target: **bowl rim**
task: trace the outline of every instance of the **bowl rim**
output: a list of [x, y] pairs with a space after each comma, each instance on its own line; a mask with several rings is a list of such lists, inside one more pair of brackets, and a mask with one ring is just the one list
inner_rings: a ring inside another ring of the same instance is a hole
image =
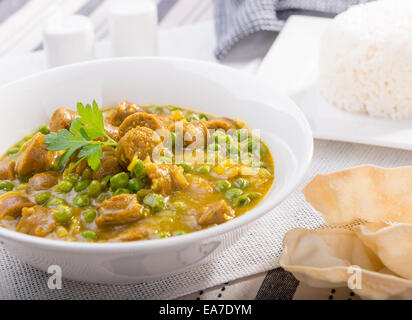
[[[294, 117], [300, 120], [305, 137], [306, 153], [303, 157], [303, 165], [299, 169], [299, 173], [296, 177], [294, 182], [287, 186], [282, 196], [276, 201], [269, 201], [263, 204], [259, 203], [254, 208], [238, 217], [219, 225], [209, 228], [174, 237], [163, 239], [155, 239], [124, 242], [109, 242], [99, 243], [66, 241], [39, 237], [25, 234], [2, 227], [0, 227], [0, 244], [3, 239], [31, 245], [35, 245], [49, 249], [57, 249], [61, 251], [70, 251], [87, 252], [91, 251], [102, 252], [125, 252], [139, 249], [142, 250], [161, 248], [166, 249], [174, 246], [178, 247], [209, 238], [214, 238], [225, 233], [236, 230], [247, 224], [251, 223], [275, 208], [289, 196], [298, 186], [303, 179], [311, 163], [314, 145], [312, 132], [308, 121], [302, 110], [288, 97], [281, 94], [275, 93], [290, 104]], [[132, 63], [136, 61], [163, 61], [175, 63], [180, 63], [196, 65], [205, 65], [211, 68], [219, 69], [227, 73], [231, 73], [235, 76], [242, 77], [266, 90], [272, 90], [258, 81], [256, 77], [242, 72], [233, 68], [215, 63], [192, 59], [175, 57], [155, 57], [143, 56], [141, 57], [131, 57], [109, 58], [88, 61], [66, 65], [36, 73], [0, 86], [0, 91], [6, 90], [7, 88], [26, 81], [56, 73], [63, 72], [72, 68], [81, 68], [90, 65], [94, 65], [112, 63], [119, 61], [128, 61]]]

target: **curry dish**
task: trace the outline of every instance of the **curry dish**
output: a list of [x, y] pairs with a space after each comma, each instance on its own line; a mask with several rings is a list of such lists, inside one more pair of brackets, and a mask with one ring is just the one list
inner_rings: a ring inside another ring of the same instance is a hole
[[34, 133], [29, 135], [10, 148], [0, 160], [0, 226], [26, 234], [68, 241], [130, 241], [173, 237], [215, 226], [238, 217], [258, 204], [269, 190], [274, 180], [274, 165], [272, 156], [266, 145], [242, 121], [228, 118], [220, 118], [175, 106], [141, 106], [123, 100], [116, 106], [100, 110], [95, 102], [91, 105], [78, 104], [77, 112], [63, 108], [56, 109], [49, 123], [42, 126]]

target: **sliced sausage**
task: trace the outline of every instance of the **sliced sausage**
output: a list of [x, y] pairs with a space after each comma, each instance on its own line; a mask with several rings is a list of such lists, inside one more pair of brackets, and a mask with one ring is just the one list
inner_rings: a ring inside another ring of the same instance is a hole
[[4, 218], [6, 216], [11, 216], [16, 217], [20, 216], [21, 212], [24, 207], [30, 207], [34, 205], [28, 198], [20, 194], [13, 192], [9, 192], [5, 194], [0, 198], [0, 219]]
[[[92, 171], [92, 178], [96, 180], [100, 180], [102, 178], [107, 175], [112, 175], [118, 173], [122, 171], [122, 169], [116, 156], [115, 149], [110, 146], [103, 146], [102, 149], [103, 153], [103, 157], [101, 159], [101, 165], [97, 171]], [[83, 159], [72, 171], [73, 173], [79, 176], [81, 176], [86, 169], [93, 170], [89, 167], [87, 159]], [[72, 161], [76, 161], [76, 154]]]
[[15, 160], [7, 161], [9, 160], [2, 160], [4, 161], [0, 161], [0, 180], [14, 180], [15, 178], [15, 164], [16, 164]]
[[72, 122], [73, 120], [77, 115], [78, 114], [74, 111], [63, 108], [60, 108], [56, 109], [51, 118], [50, 124], [49, 124], [51, 132], [56, 132], [62, 129], [66, 129], [69, 130]]
[[16, 227], [16, 231], [36, 236], [43, 237], [47, 235], [53, 231], [56, 227], [56, 223], [53, 217], [52, 209], [36, 205], [32, 207], [28, 208], [27, 207], [22, 210], [22, 216], [18, 223]]
[[210, 205], [205, 208], [202, 213], [198, 218], [199, 225], [205, 225], [220, 224], [229, 220], [233, 219], [235, 215], [234, 210], [227, 204], [225, 200], [221, 200]]
[[164, 131], [165, 127], [161, 118], [154, 114], [150, 114], [145, 112], [137, 112], [127, 117], [122, 123], [119, 128], [119, 136], [122, 137], [130, 130], [137, 127], [144, 127], [149, 128], [155, 131], [158, 130], [159, 134], [161, 131], [162, 133], [159, 135], [163, 136], [163, 129]]
[[[86, 168], [91, 168], [88, 166], [88, 162], [87, 159], [82, 159], [72, 171], [72, 173], [77, 174], [75, 175], [81, 176]], [[71, 161], [78, 161], [77, 158], [77, 152], [76, 154], [72, 156]]]
[[147, 238], [149, 232], [145, 229], [139, 228], [134, 228], [136, 229], [127, 230], [120, 233], [116, 236], [113, 238], [109, 240], [111, 241], [134, 241], [141, 240]]
[[123, 194], [114, 196], [106, 200], [96, 208], [99, 214], [95, 221], [98, 227], [121, 225], [126, 224], [140, 219], [144, 217], [144, 213], [143, 206], [138, 203], [136, 194]]
[[150, 163], [145, 166], [147, 175], [151, 181], [151, 187], [154, 191], [162, 194], [163, 195], [169, 195], [173, 192], [177, 190], [181, 190], [187, 187], [189, 183], [188, 182], [183, 174], [183, 168], [170, 164], [164, 164]]
[[238, 129], [244, 127], [245, 124], [243, 122], [226, 117], [221, 117], [223, 118], [217, 118], [207, 121], [206, 124], [207, 128], [216, 130], [218, 129], [222, 129], [225, 131], [227, 131], [231, 129]]
[[158, 150], [160, 156], [160, 151], [163, 147], [160, 137], [152, 130], [148, 128], [144, 127], [137, 127], [128, 131], [125, 136], [120, 139], [116, 148], [116, 155], [121, 165], [125, 167], [129, 164], [135, 155], [141, 160], [145, 160], [149, 155], [150, 159], [154, 153], [154, 151]]
[[36, 174], [32, 177], [29, 180], [27, 186], [27, 192], [31, 193], [29, 192], [40, 190], [45, 190], [49, 189], [58, 183], [59, 175], [57, 172], [49, 171], [50, 172], [45, 172]]
[[185, 225], [191, 230], [201, 229], [197, 221], [198, 214], [198, 210], [193, 208], [187, 209], [189, 210], [184, 211], [181, 217], [180, 222], [184, 225]]
[[174, 132], [178, 139], [182, 139], [182, 142], [178, 142], [177, 145], [183, 145], [185, 148], [190, 146], [193, 147], [205, 147], [209, 138], [209, 132], [205, 124], [201, 121], [196, 120], [189, 122], [177, 122], [173, 123], [168, 127], [169, 131]]
[[105, 121], [104, 126], [105, 130], [108, 136], [114, 140], [117, 141], [119, 140], [119, 128], [112, 125], [106, 122]]
[[136, 105], [125, 100], [122, 100], [106, 119], [110, 120], [110, 124], [114, 126], [120, 126], [121, 123], [129, 116], [134, 113], [143, 111], [143, 109]]
[[112, 153], [106, 153], [108, 154], [104, 154], [101, 160], [101, 164], [98, 170], [94, 172], [93, 173], [93, 179], [98, 180], [108, 175], [113, 175], [118, 173], [122, 171], [122, 167], [120, 165], [117, 157]]
[[17, 161], [17, 172], [19, 176], [29, 176], [35, 173], [46, 171], [50, 169], [52, 162], [52, 151], [47, 150], [45, 142], [45, 137], [42, 133], [38, 132], [34, 136], [28, 143]]
[[209, 194], [214, 192], [214, 190], [211, 184], [206, 180], [202, 178], [195, 175], [187, 175], [187, 179], [189, 183], [189, 187], [187, 191], [192, 197], [193, 198], [198, 199], [206, 196]]

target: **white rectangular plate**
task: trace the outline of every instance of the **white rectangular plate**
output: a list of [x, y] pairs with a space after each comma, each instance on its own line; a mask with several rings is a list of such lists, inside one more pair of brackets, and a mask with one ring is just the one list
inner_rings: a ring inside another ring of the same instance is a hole
[[313, 17], [297, 16], [291, 16], [282, 31], [264, 59], [257, 73], [258, 78], [268, 86], [290, 96], [305, 113], [309, 121], [315, 138], [359, 143], [412, 150], [412, 120], [389, 120], [372, 118], [366, 115], [354, 114], [340, 110], [328, 104], [319, 94], [316, 88], [316, 82], [318, 75], [319, 46], [321, 37], [330, 22], [330, 19]]

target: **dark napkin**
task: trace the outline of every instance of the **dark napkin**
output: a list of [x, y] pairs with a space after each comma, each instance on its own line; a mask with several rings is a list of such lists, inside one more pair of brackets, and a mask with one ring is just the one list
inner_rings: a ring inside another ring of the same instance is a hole
[[250, 34], [260, 31], [280, 31], [284, 24], [287, 17], [293, 14], [310, 14], [332, 16], [346, 10], [351, 6], [356, 4], [365, 3], [372, 0], [214, 0], [215, 8], [215, 27], [217, 38], [217, 46], [215, 52], [216, 58], [220, 60], [225, 56], [238, 41]]

